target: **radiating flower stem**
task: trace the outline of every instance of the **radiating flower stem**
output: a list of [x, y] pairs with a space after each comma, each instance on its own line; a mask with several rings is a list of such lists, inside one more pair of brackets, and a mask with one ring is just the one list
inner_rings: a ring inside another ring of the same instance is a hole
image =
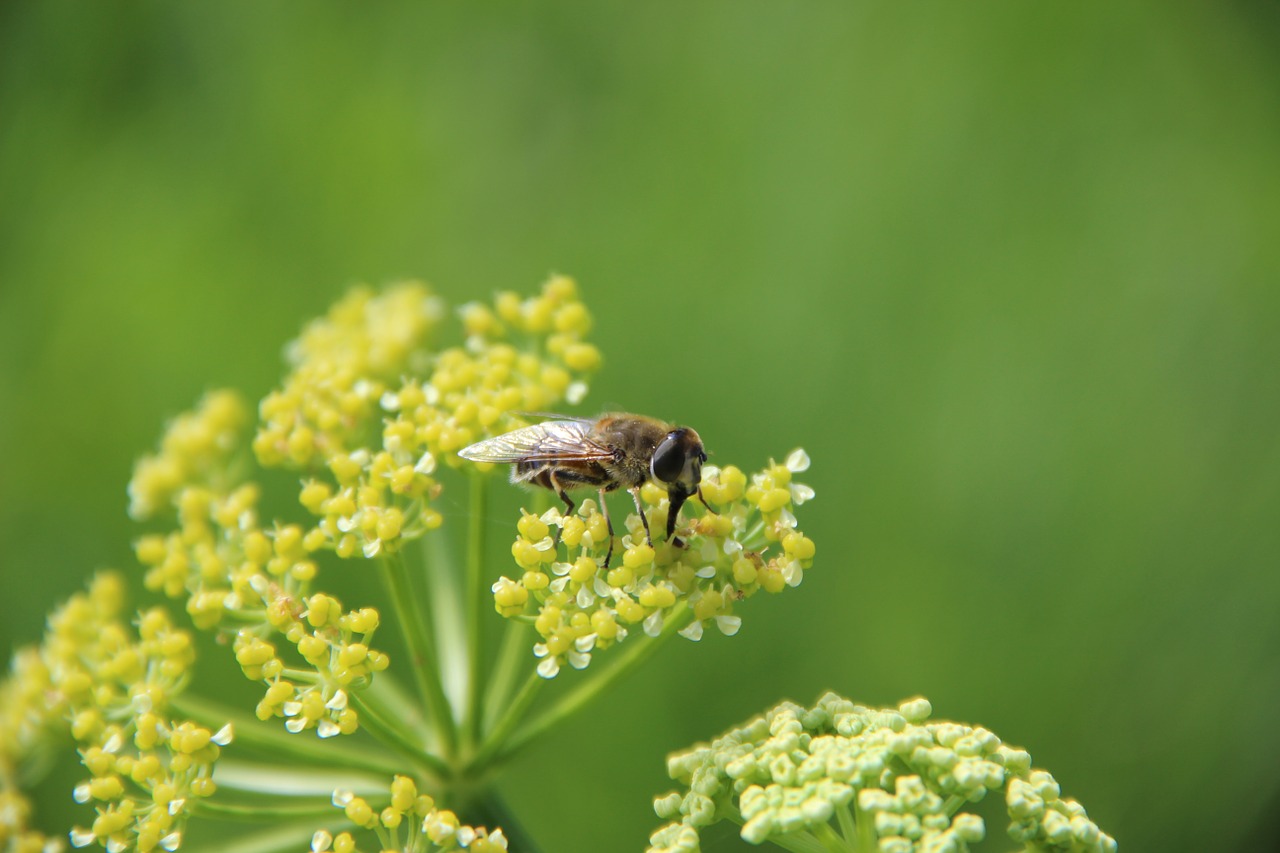
[[674, 606], [657, 637], [644, 636], [631, 644], [624, 644], [624, 649], [611, 666], [597, 674], [595, 670], [588, 670], [589, 679], [569, 692], [514, 734], [502, 747], [497, 757], [503, 760], [563, 721], [607, 690], [617, 681], [641, 665], [686, 624], [690, 609], [687, 601]]
[[858, 828], [852, 813], [850, 804], [846, 804], [835, 806], [836, 818], [842, 834], [848, 845], [855, 850], [861, 850], [858, 841]]
[[454, 755], [457, 748], [457, 734], [452, 714], [439, 677], [441, 670], [433, 633], [423, 613], [420, 599], [414, 593], [403, 554], [385, 554], [379, 562], [387, 589], [412, 658], [411, 665], [419, 691], [428, 708], [430, 718], [447, 757]]
[[494, 666], [489, 675], [484, 698], [484, 709], [481, 732], [486, 733], [492, 729], [499, 710], [504, 707], [514, 689], [521, 670], [521, 664], [532, 659], [528, 643], [529, 623], [516, 619], [508, 619], [504, 628], [504, 633]]
[[355, 747], [336, 741], [322, 741], [317, 738], [304, 737], [284, 731], [277, 723], [269, 724], [239, 710], [187, 694], [183, 694], [170, 699], [170, 706], [174, 713], [215, 730], [230, 721], [234, 729], [236, 745], [252, 747], [273, 755], [331, 768], [337, 767], [383, 774], [400, 772], [402, 765], [400, 760], [384, 752], [381, 748]]
[[287, 801], [276, 804], [271, 801], [276, 798], [259, 796], [251, 803], [232, 803], [220, 802], [215, 799], [194, 799], [190, 807], [193, 815], [227, 820], [250, 822], [279, 821], [305, 817], [326, 819], [332, 816], [334, 808], [330, 797], [316, 798], [309, 801]]
[[499, 753], [506, 754], [512, 751], [507, 748], [510, 737], [525, 715], [547, 680], [540, 676], [535, 669], [530, 672], [524, 684], [512, 699], [478, 751], [473, 762], [474, 766], [482, 768], [488, 765]]
[[856, 809], [857, 837], [856, 849], [860, 852], [865, 851], [869, 853], [876, 850], [878, 846], [876, 833], [872, 814], [861, 809]]
[[366, 701], [367, 697], [354, 693], [349, 700], [359, 713], [361, 726], [370, 732], [377, 739], [401, 752], [407, 760], [411, 761], [439, 783], [440, 778], [449, 776], [449, 766], [441, 759], [427, 751], [425, 745], [384, 717], [377, 708]]
[[484, 583], [485, 527], [487, 512], [487, 492], [488, 476], [474, 470], [469, 477], [470, 499], [465, 588], [467, 623], [468, 674], [466, 703], [464, 717], [464, 741], [474, 747], [480, 740], [483, 716], [484, 678], [484, 626], [486, 587]]
[[842, 839], [828, 823], [821, 823], [814, 826], [813, 834], [829, 853], [851, 853], [853, 848]]
[[[310, 817], [284, 825], [276, 824], [257, 832], [253, 832], [230, 839], [220, 836], [207, 845], [194, 847], [182, 846], [183, 853], [281, 853], [308, 849], [316, 827], [316, 821]], [[328, 825], [335, 832], [350, 830], [353, 826], [349, 821], [339, 821]]]

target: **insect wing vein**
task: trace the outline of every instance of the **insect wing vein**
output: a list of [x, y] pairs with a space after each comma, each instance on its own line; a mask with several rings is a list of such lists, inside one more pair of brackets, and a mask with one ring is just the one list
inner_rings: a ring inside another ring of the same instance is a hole
[[590, 427], [589, 423], [577, 421], [547, 421], [494, 437], [465, 448], [458, 454], [470, 460], [497, 463], [508, 463], [544, 461], [596, 460], [611, 458], [612, 452], [587, 438]]

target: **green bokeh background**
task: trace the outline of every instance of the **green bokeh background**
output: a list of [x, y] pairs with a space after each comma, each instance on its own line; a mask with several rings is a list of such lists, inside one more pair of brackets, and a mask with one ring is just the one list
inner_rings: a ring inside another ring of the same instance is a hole
[[[607, 361], [589, 400], [696, 424], [718, 461], [754, 467], [803, 443], [818, 497], [801, 518], [820, 550], [802, 588], [748, 604], [740, 636], [671, 645], [643, 672], [516, 763], [503, 786], [512, 807], [548, 851], [639, 850], [655, 825], [649, 799], [667, 788], [663, 756], [787, 698], [808, 702], [828, 687], [873, 704], [926, 694], [940, 716], [983, 723], [1030, 750], [1127, 850], [1258, 850], [1280, 831], [1280, 435], [1280, 289], [1280, 74], [1275, 7], [1262, 3], [930, 3], [48, 4], [0, 5], [0, 579], [5, 593], [0, 652], [38, 637], [45, 612], [100, 565], [132, 566], [124, 487], [134, 457], [153, 445], [163, 422], [211, 387], [232, 385], [260, 397], [279, 377], [281, 345], [351, 283], [423, 276], [454, 302], [536, 287], [551, 269], [575, 274], [595, 314]], [[70, 797], [49, 786], [39, 804], [50, 827], [70, 821]]]

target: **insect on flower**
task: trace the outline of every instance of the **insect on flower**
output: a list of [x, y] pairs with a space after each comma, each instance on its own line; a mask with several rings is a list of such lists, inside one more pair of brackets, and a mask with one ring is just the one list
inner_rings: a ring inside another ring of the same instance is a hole
[[642, 415], [609, 412], [593, 420], [556, 415], [543, 415], [547, 420], [476, 443], [458, 452], [461, 457], [474, 461], [514, 464], [510, 481], [541, 486], [557, 493], [571, 513], [575, 507], [566, 490], [587, 487], [597, 488], [611, 540], [604, 564], [609, 565], [613, 547], [613, 530], [604, 494], [622, 487], [630, 491], [645, 528], [648, 544], [653, 545], [648, 521], [641, 504], [640, 487], [651, 479], [667, 489], [670, 503], [666, 532], [668, 541], [672, 538], [680, 509], [693, 494], [706, 506], [700, 490], [701, 470], [707, 456], [697, 431]]

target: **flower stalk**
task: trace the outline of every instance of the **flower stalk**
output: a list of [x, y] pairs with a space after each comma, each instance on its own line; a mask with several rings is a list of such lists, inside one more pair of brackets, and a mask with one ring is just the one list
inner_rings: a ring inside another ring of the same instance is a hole
[[452, 712], [441, 683], [439, 657], [430, 623], [425, 616], [421, 601], [412, 588], [407, 564], [400, 553], [384, 555], [380, 562], [382, 577], [411, 657], [411, 669], [420, 696], [427, 706], [430, 723], [443, 750], [443, 757], [448, 760], [457, 753], [457, 734]]

